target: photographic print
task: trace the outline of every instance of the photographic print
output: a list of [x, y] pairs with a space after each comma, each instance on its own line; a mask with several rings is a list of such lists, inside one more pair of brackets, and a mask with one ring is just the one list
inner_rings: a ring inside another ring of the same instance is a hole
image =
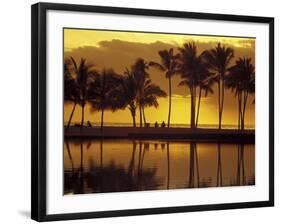
[[31, 207], [31, 218], [38, 221], [47, 221], [170, 213], [274, 206], [274, 18], [264, 17], [128, 8], [48, 3], [32, 4], [32, 84], [32, 110]]
[[251, 37], [158, 33], [135, 31], [63, 28], [63, 38], [64, 64], [63, 68], [64, 84], [64, 144], [63, 148], [64, 170], [64, 195], [77, 194], [177, 189], [255, 185], [255, 38]]

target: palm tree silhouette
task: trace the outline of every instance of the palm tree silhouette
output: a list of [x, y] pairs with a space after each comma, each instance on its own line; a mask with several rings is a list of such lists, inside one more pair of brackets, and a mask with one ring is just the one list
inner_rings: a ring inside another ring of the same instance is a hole
[[136, 80], [133, 73], [128, 69], [126, 69], [125, 73], [124, 71], [124, 76], [122, 80], [119, 93], [116, 93], [122, 98], [124, 102], [127, 106], [131, 114], [133, 122], [133, 127], [136, 127], [136, 118], [135, 120], [136, 114], [136, 110], [137, 106], [136, 102], [137, 94], [137, 85]]
[[76, 85], [79, 92], [79, 103], [82, 109], [81, 122], [81, 127], [85, 126], [84, 125], [84, 110], [87, 100], [88, 94], [88, 86], [91, 79], [94, 76], [95, 72], [96, 71], [92, 70], [93, 65], [92, 64], [88, 64], [86, 63], [86, 59], [82, 58], [81, 57], [80, 62], [78, 66], [74, 58], [71, 57], [71, 60], [74, 68], [75, 80]]
[[140, 58], [138, 58], [131, 68], [136, 84], [137, 96], [136, 101], [139, 108], [140, 122], [140, 127], [142, 127], [143, 118], [142, 117], [143, 114], [142, 109], [143, 105], [141, 104], [143, 103], [144, 89], [145, 82], [149, 77], [149, 73], [146, 71], [149, 69], [149, 65], [148, 64], [144, 59]]
[[[180, 54], [178, 54], [179, 67], [179, 71], [182, 79], [178, 86], [187, 86], [190, 93], [191, 103], [191, 108], [190, 125], [191, 129], [196, 127], [195, 117], [196, 109], [196, 105], [197, 87], [199, 87], [200, 101], [201, 97], [200, 89], [205, 88], [206, 91], [210, 91], [211, 81], [206, 82], [205, 78], [207, 78], [209, 74], [208, 65], [203, 59], [203, 54], [197, 55], [197, 49], [195, 43], [185, 43], [182, 48], [179, 48]], [[199, 117], [199, 110], [196, 116]], [[200, 103], [198, 106], [198, 111], [200, 108]]]
[[76, 108], [77, 103], [79, 103], [79, 94], [78, 87], [74, 79], [71, 74], [71, 67], [70, 69], [71, 62], [69, 59], [65, 59], [64, 62], [64, 102], [67, 103], [73, 103], [73, 107], [68, 121], [66, 129], [68, 129], [71, 123], [72, 118], [75, 110]]
[[234, 57], [234, 51], [231, 47], [222, 46], [219, 42], [216, 47], [210, 50], [203, 52], [203, 54], [205, 58], [207, 63], [209, 63], [210, 67], [215, 73], [214, 78], [216, 81], [218, 85], [218, 95], [219, 115], [219, 129], [221, 129], [222, 122], [222, 118], [224, 103], [225, 81], [225, 77], [232, 58]]
[[101, 112], [101, 131], [103, 130], [104, 122], [104, 114], [105, 110], [110, 110], [114, 112], [114, 111], [118, 109], [125, 108], [126, 106], [123, 100], [121, 100], [119, 95], [115, 93], [119, 87], [120, 89], [120, 87], [122, 80], [121, 76], [117, 74], [111, 69], [108, 70], [104, 69], [101, 73], [96, 73], [94, 80], [89, 84], [88, 91], [88, 100], [90, 103], [92, 110], [102, 111]]
[[[149, 77], [149, 73], [146, 71], [149, 69], [149, 65], [144, 59], [140, 58], [131, 66], [130, 72], [127, 68], [125, 79], [127, 79], [127, 83], [132, 85], [128, 95], [129, 101], [129, 108], [133, 117], [133, 122], [135, 115], [136, 107], [139, 106], [140, 123], [140, 127], [144, 126], [143, 125], [143, 120], [145, 121], [144, 107], [151, 106], [158, 107], [157, 97], [165, 97], [166, 93], [158, 86], [152, 83]], [[130, 88], [126, 87], [125, 89], [127, 90]]]
[[172, 101], [171, 103], [172, 91], [172, 76], [176, 74], [177, 67], [176, 56], [173, 52], [173, 48], [168, 49], [170, 50], [163, 50], [158, 52], [159, 55], [161, 59], [161, 63], [154, 62], [150, 62], [149, 64], [150, 66], [158, 68], [160, 71], [164, 72], [166, 78], [168, 79], [169, 83], [169, 102], [168, 117], [167, 126], [170, 127], [171, 107]]
[[238, 104], [238, 129], [244, 130], [245, 124], [245, 119], [246, 107], [249, 94], [251, 94], [255, 92], [255, 68], [253, 64], [251, 62], [251, 58], [247, 58], [243, 57], [245, 58], [240, 58], [236, 61], [235, 65], [231, 67], [228, 69], [229, 73], [226, 80], [226, 84], [228, 88], [230, 88], [237, 98]]

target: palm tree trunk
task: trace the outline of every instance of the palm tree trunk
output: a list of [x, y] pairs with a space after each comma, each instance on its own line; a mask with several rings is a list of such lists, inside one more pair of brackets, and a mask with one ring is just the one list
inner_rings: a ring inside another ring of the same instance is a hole
[[103, 131], [104, 121], [104, 109], [102, 109], [101, 112], [101, 128], [100, 126], [101, 131]]
[[136, 121], [135, 117], [136, 115], [136, 111], [135, 107], [129, 106], [129, 109], [131, 113], [133, 121], [133, 127], [136, 127]]
[[144, 125], [145, 127], [146, 122], [145, 111], [144, 110], [144, 106], [142, 106], [142, 111], [143, 115]]
[[224, 91], [225, 93], [224, 84], [224, 80], [222, 80], [222, 94], [221, 99], [222, 97], [221, 101], [221, 105], [220, 118], [220, 123], [222, 126], [222, 119], [224, 104]]
[[197, 108], [196, 123], [196, 127], [198, 127], [199, 113], [200, 109], [201, 95], [202, 89], [200, 86], [199, 92], [198, 103]]
[[103, 167], [103, 140], [101, 137], [100, 142], [100, 166], [102, 170]]
[[239, 91], [238, 96], [238, 130], [240, 130], [241, 126], [241, 94]]
[[81, 123], [81, 127], [85, 126], [84, 125], [84, 109], [85, 105], [82, 105], [82, 114]]
[[136, 115], [132, 114], [133, 122], [133, 127], [136, 127], [136, 121], [135, 116]]
[[140, 127], [142, 127], [142, 107], [140, 103], [139, 102], [139, 107], [140, 121]]
[[193, 128], [195, 127], [195, 114], [194, 99], [194, 88], [193, 85], [190, 89], [191, 95], [191, 110], [190, 123], [190, 127]]
[[170, 127], [170, 123], [171, 109], [171, 94], [172, 96], [171, 91], [171, 87], [172, 89], [171, 84], [171, 77], [169, 77], [169, 109], [168, 116], [168, 120], [167, 125], [168, 123], [168, 129]]
[[248, 95], [248, 91], [246, 92], [244, 92], [243, 107], [242, 116], [241, 129], [244, 130], [245, 124], [244, 122], [245, 120], [246, 107]]
[[220, 114], [221, 108], [221, 92], [220, 83], [220, 79], [218, 82], [218, 99], [219, 111], [218, 116], [219, 114], [218, 120], [219, 118], [219, 129], [221, 129], [221, 118]]
[[67, 124], [67, 129], [68, 129], [71, 123], [72, 118], [77, 104], [77, 102], [75, 102], [70, 115], [69, 120]]

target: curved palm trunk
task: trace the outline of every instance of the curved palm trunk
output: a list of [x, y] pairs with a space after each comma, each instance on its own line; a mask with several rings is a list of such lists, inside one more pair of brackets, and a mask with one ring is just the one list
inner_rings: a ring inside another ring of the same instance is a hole
[[198, 103], [197, 108], [196, 123], [196, 127], [198, 127], [199, 113], [200, 109], [201, 97], [202, 89], [200, 86], [199, 92]]
[[141, 104], [139, 104], [139, 108], [140, 120], [140, 127], [142, 127], [142, 108]]
[[130, 106], [129, 109], [131, 113], [133, 121], [133, 127], [136, 127], [136, 121], [135, 117], [136, 115], [136, 111], [135, 107]]
[[171, 95], [172, 97], [171, 91], [171, 87], [172, 89], [171, 84], [171, 77], [169, 77], [169, 103], [168, 118], [168, 123], [167, 121], [168, 129], [170, 127], [170, 123], [171, 111]]
[[70, 115], [67, 125], [67, 129], [68, 129], [71, 123], [74, 112], [77, 104], [77, 102], [75, 102]]

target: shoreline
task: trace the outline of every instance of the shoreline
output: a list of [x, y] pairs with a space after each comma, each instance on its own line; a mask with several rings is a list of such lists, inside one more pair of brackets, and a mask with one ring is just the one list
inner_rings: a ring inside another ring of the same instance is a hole
[[198, 128], [194, 129], [188, 128], [164, 128], [160, 127], [156, 128], [152, 127], [108, 127], [104, 127], [102, 131], [101, 131], [100, 127], [83, 127], [83, 128], [71, 126], [68, 129], [64, 128], [64, 138], [76, 138], [99, 139], [140, 139], [147, 140], [151, 139], [174, 140], [185, 140], [205, 142], [226, 142], [251, 143], [255, 143], [255, 130], [245, 130], [241, 131], [233, 129], [222, 129]]

